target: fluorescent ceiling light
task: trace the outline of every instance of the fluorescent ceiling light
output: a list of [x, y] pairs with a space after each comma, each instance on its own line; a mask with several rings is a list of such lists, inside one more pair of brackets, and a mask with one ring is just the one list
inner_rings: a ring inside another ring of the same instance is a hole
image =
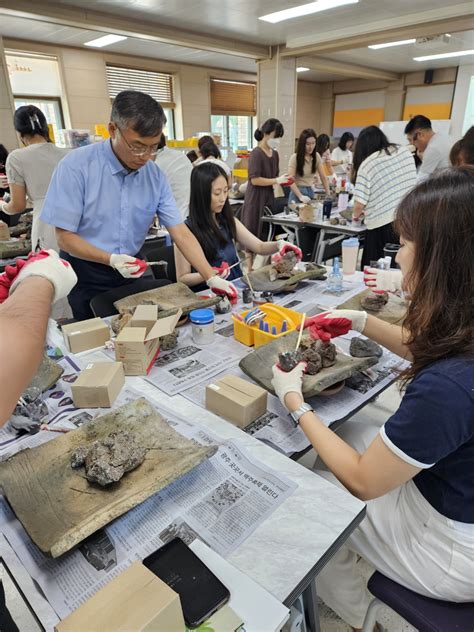
[[426, 61], [442, 59], [456, 57], [466, 56], [470, 55], [474, 55], [474, 50], [464, 50], [466, 51], [461, 51], [446, 53], [424, 56], [412, 58], [416, 61]]
[[296, 72], [305, 72], [310, 70], [310, 68], [306, 67], [297, 67], [296, 70]]
[[318, 1], [298, 6], [262, 16], [257, 19], [273, 23], [277, 23], [282, 21], [315, 13], [331, 9], [350, 4], [354, 4], [359, 2], [359, 0], [318, 0]]
[[407, 39], [409, 40], [404, 40], [393, 42], [379, 44], [373, 45], [369, 45], [368, 48], [376, 50], [395, 46], [400, 46], [405, 45], [412, 44], [416, 42], [416, 39]]
[[104, 47], [124, 40], [128, 37], [113, 34], [109, 34], [93, 40], [84, 43], [85, 46], [97, 47], [99, 48]]

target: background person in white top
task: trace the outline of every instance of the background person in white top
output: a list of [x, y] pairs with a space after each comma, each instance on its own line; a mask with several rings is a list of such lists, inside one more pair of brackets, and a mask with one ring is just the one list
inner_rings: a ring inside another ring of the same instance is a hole
[[167, 147], [166, 142], [166, 137], [162, 133], [162, 138], [159, 145], [155, 161], [158, 166], [165, 174], [171, 189], [173, 196], [180, 211], [183, 221], [188, 216], [189, 212], [190, 186], [190, 181], [192, 169], [192, 164], [183, 152]]
[[422, 163], [418, 172], [418, 178], [421, 180], [429, 176], [436, 171], [442, 169], [449, 167], [449, 155], [453, 142], [450, 136], [440, 132], [435, 133], [432, 128], [430, 119], [422, 115], [416, 115], [407, 124], [404, 131], [410, 144], [414, 145], [422, 159]]
[[228, 181], [229, 188], [232, 184], [232, 171], [228, 164], [222, 160], [220, 152], [218, 147], [212, 140], [203, 144], [200, 148], [199, 152], [202, 160], [193, 162], [193, 167], [199, 167], [199, 165], [209, 162], [212, 162], [222, 168], [226, 174]]
[[371, 261], [383, 256], [383, 249], [386, 243], [398, 243], [398, 238], [392, 228], [395, 209], [403, 196], [416, 185], [416, 167], [410, 150], [390, 143], [384, 133], [377, 126], [370, 126], [363, 129], [358, 138], [354, 151], [352, 180], [355, 185], [353, 213], [353, 218], [358, 219], [363, 215], [368, 230], [366, 234], [361, 266], [369, 265]]
[[354, 144], [354, 135], [350, 132], [344, 132], [341, 137], [338, 145], [333, 150], [331, 154], [331, 161], [336, 175], [344, 176], [347, 175], [348, 171], [352, 162], [353, 155], [351, 150]]

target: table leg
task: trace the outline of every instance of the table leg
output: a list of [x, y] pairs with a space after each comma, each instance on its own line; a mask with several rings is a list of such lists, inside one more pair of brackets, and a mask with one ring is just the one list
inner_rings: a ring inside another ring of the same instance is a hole
[[321, 632], [318, 608], [318, 605], [315, 581], [313, 579], [303, 593], [303, 602], [307, 626], [308, 632]]
[[326, 230], [324, 228], [320, 230], [319, 237], [319, 241], [318, 241], [314, 260], [316, 264], [321, 264], [323, 260], [324, 252], [326, 244], [325, 241]]

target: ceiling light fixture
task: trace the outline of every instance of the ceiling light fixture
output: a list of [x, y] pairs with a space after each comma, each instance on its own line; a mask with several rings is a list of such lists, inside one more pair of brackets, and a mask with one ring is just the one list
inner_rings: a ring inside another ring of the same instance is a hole
[[474, 50], [466, 50], [464, 51], [460, 51], [431, 55], [412, 58], [416, 61], [426, 61], [442, 59], [472, 55], [474, 55]]
[[355, 4], [359, 2], [359, 0], [319, 0], [319, 1], [297, 6], [292, 8], [283, 10], [262, 16], [257, 19], [273, 23], [277, 23], [286, 20], [328, 10], [350, 4]]
[[310, 68], [306, 67], [297, 67], [296, 70], [296, 72], [300, 73], [301, 72], [305, 72], [310, 70]]
[[85, 46], [95, 47], [99, 48], [107, 46], [127, 39], [127, 37], [113, 34], [109, 34], [93, 40], [84, 43]]
[[392, 42], [373, 45], [369, 45], [368, 48], [374, 50], [386, 48], [396, 46], [400, 46], [404, 45], [413, 44], [416, 42], [416, 39], [406, 39], [408, 40], [404, 40]]

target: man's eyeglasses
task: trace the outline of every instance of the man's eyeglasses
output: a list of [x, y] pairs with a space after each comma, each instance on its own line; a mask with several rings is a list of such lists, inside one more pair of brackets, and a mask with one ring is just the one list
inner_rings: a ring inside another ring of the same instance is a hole
[[157, 155], [159, 147], [159, 144], [155, 144], [151, 146], [142, 145], [139, 147], [135, 145], [130, 144], [125, 137], [121, 129], [117, 125], [117, 129], [120, 133], [122, 138], [132, 154], [138, 157], [140, 157], [148, 154], [153, 157]]

